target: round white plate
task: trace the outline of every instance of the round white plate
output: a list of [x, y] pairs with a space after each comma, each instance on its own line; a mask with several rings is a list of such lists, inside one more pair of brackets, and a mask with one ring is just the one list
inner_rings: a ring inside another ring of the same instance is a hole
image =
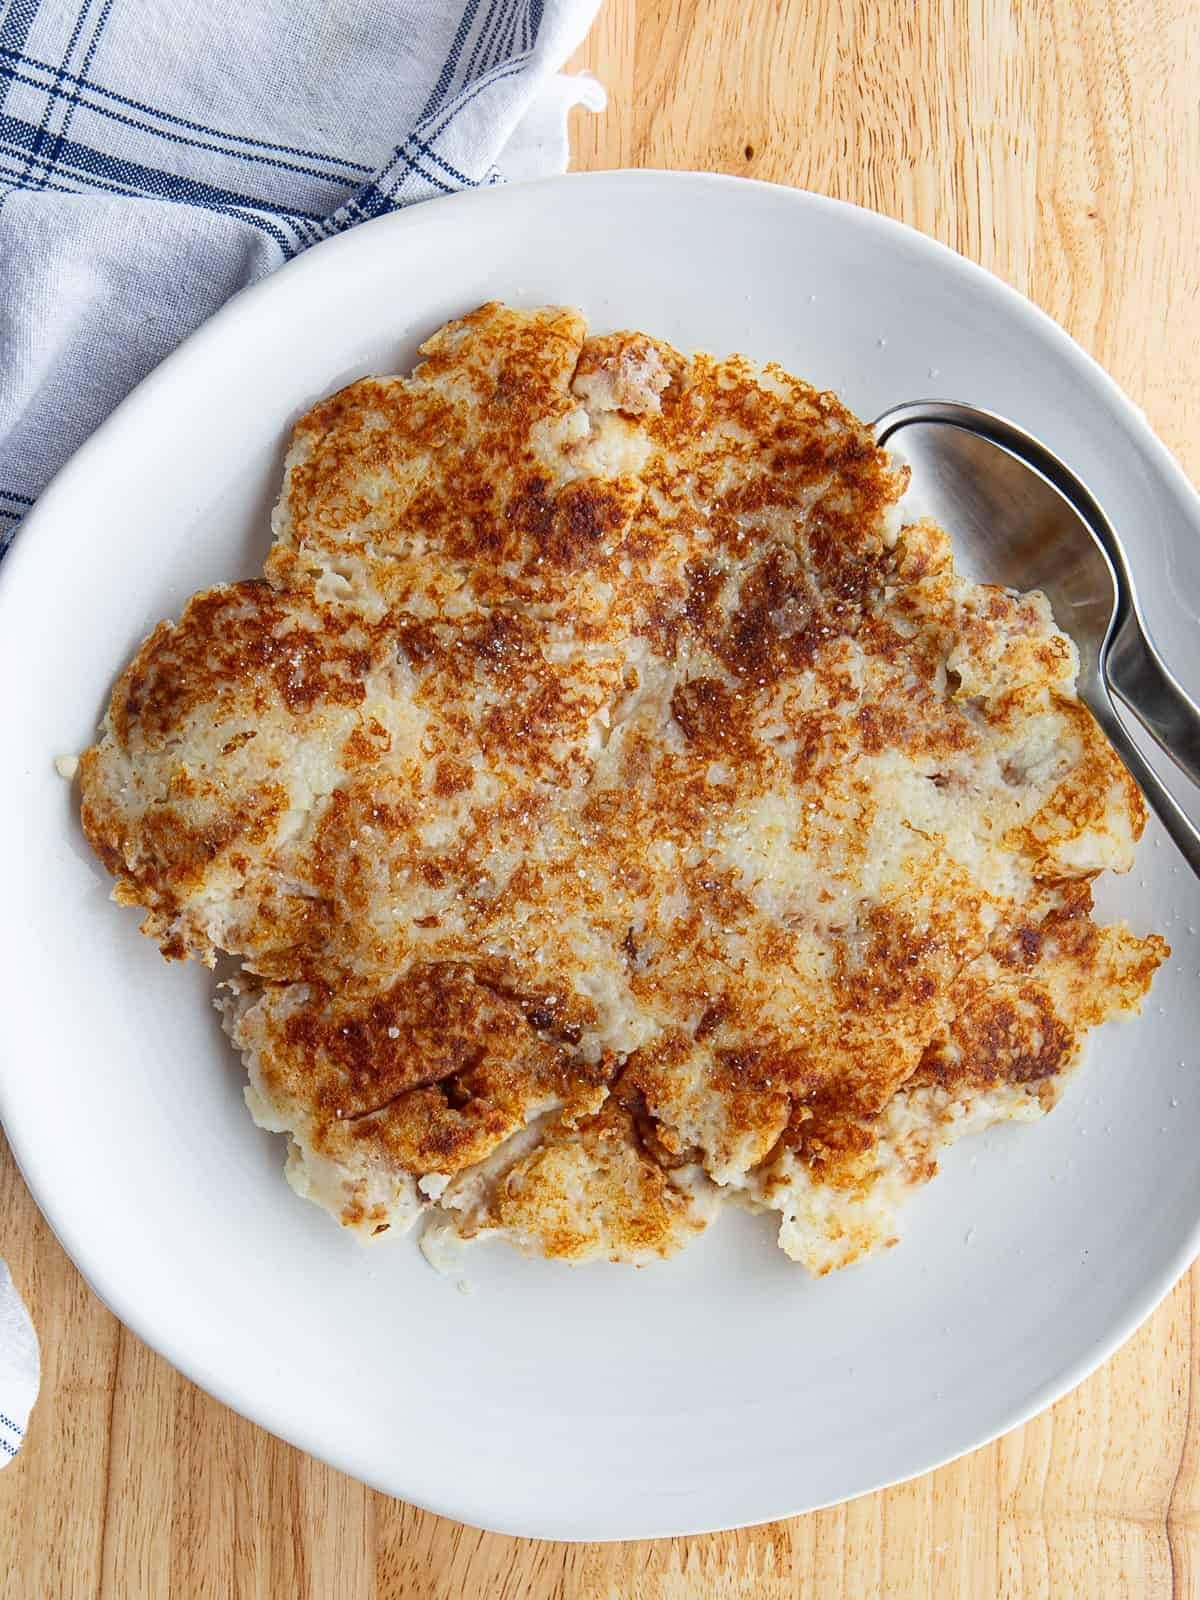
[[315, 249], [233, 302], [146, 381], [45, 492], [0, 571], [0, 673], [5, 781], [0, 788], [0, 837], [5, 840], [2, 1115], [23, 1173], [67, 1250], [115, 1313], [198, 1384], [269, 1429], [386, 1491], [467, 1522], [518, 1534], [587, 1539], [679, 1534], [782, 1517], [916, 1474], [1015, 1425], [1080, 1379], [1144, 1318], [1200, 1246], [1199, 892], [1153, 827], [1130, 877], [1104, 888], [1103, 907], [1165, 932], [1176, 949], [1137, 1023], [1105, 1029], [1059, 1111], [1038, 1126], [1005, 1128], [957, 1148], [907, 1210], [896, 1250], [818, 1282], [775, 1249], [770, 1219], [729, 1215], [678, 1260], [645, 1271], [526, 1262], [498, 1243], [468, 1257], [469, 1295], [425, 1265], [411, 1237], [362, 1247], [284, 1185], [282, 1141], [254, 1129], [241, 1103], [242, 1069], [220, 1033], [205, 971], [166, 966], [129, 913], [113, 907], [52, 759], [89, 743], [112, 679], [140, 638], [199, 586], [258, 570], [288, 425], [318, 397], [363, 373], [406, 369], [429, 331], [487, 298], [580, 304], [597, 330], [632, 325], [682, 345], [776, 359], [870, 415], [932, 391], [1006, 413], [1042, 436], [1089, 480], [1123, 536], [1162, 650], [1194, 692], [1200, 687], [1194, 612], [1200, 592], [1200, 503], [1136, 409], [1059, 329], [998, 281], [925, 238], [872, 214], [799, 192], [736, 180], [646, 172], [580, 176], [441, 200], [363, 226]]

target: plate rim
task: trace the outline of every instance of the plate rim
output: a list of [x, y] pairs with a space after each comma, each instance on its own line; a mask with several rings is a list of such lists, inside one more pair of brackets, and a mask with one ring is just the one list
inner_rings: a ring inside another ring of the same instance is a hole
[[[175, 369], [198, 351], [227, 339], [240, 320], [251, 320], [264, 296], [277, 293], [280, 280], [297, 281], [301, 272], [330, 271], [337, 251], [350, 255], [360, 248], [364, 229], [400, 235], [437, 217], [493, 205], [504, 206], [511, 196], [581, 187], [652, 188], [661, 185], [704, 190], [706, 196], [755, 191], [786, 205], [839, 216], [848, 213], [883, 242], [936, 257], [986, 289], [1104, 393], [1155, 469], [1200, 517], [1200, 494], [1141, 410], [1099, 362], [1050, 315], [998, 275], [921, 230], [868, 207], [788, 185], [708, 171], [628, 168], [566, 174], [445, 195], [374, 219], [320, 242], [235, 294], [136, 385], [52, 478], [24, 519], [0, 566], [0, 630], [10, 605], [16, 606], [35, 539], [44, 554], [59, 502], [72, 496], [77, 479], [85, 482], [93, 462], [118, 443], [163, 388], [173, 386]], [[1081, 1383], [1120, 1348], [1159, 1306], [1200, 1253], [1200, 1210], [1181, 1244], [1108, 1330], [1052, 1377], [1041, 1383], [1001, 1425], [939, 1454], [900, 1477], [885, 1475], [848, 1495], [790, 1506], [785, 1487], [775, 1497], [779, 1504], [747, 1520], [674, 1523], [654, 1531], [572, 1533], [557, 1525], [572, 1519], [560, 1516], [554, 1527], [433, 1503], [406, 1489], [402, 1495], [286, 1416], [268, 1401], [256, 1407], [205, 1361], [148, 1332], [143, 1306], [105, 1282], [103, 1263], [93, 1263], [73, 1224], [70, 1202], [60, 1203], [39, 1179], [36, 1142], [23, 1131], [4, 1051], [0, 1053], [0, 1114], [13, 1158], [30, 1193], [56, 1239], [95, 1295], [125, 1326], [180, 1373], [231, 1410], [293, 1446], [381, 1492], [432, 1513], [509, 1536], [606, 1543], [632, 1538], [684, 1537], [753, 1526], [822, 1509], [924, 1476], [1020, 1427]], [[61, 535], [70, 519], [57, 519]]]

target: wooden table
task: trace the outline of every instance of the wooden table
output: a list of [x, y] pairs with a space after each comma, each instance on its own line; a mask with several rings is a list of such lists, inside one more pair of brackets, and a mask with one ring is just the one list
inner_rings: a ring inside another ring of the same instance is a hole
[[[1192, 1401], [1200, 1278], [1195, 1270], [1115, 1359], [1049, 1413], [989, 1448], [913, 1483], [822, 1513], [741, 1533], [625, 1546], [568, 1546], [484, 1535], [386, 1499], [276, 1441], [197, 1391], [117, 1324], [90, 1294], [38, 1215], [6, 1153], [0, 1159], [0, 1244], [39, 1326], [45, 1365], [42, 1393], [24, 1452], [0, 1477], [0, 1584], [9, 1600], [89, 1596], [312, 1596], [316, 1600], [428, 1597], [500, 1600], [780, 1600], [784, 1597], [945, 1596], [1200, 1596], [1200, 1407]], [[916, 225], [999, 273], [1054, 315], [1117, 377], [1195, 478], [1200, 474], [1200, 215], [1195, 208], [1200, 158], [1200, 13], [1193, 0], [609, 0], [579, 59], [609, 86], [609, 112], [575, 120], [576, 166], [700, 167], [784, 181], [871, 206]]]

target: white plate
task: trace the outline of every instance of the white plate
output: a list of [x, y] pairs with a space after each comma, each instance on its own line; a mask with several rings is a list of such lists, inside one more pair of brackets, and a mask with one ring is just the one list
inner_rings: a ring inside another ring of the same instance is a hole
[[253, 1128], [241, 1102], [242, 1070], [219, 1031], [203, 970], [170, 968], [109, 898], [51, 758], [89, 743], [110, 681], [140, 638], [199, 586], [258, 569], [287, 426], [319, 396], [361, 373], [404, 369], [434, 326], [488, 298], [579, 303], [597, 328], [635, 325], [681, 345], [770, 357], [841, 394], [863, 416], [932, 391], [1007, 413], [1045, 438], [1089, 480], [1123, 535], [1163, 652], [1196, 691], [1195, 603], [1200, 594], [1200, 504], [1139, 413], [1063, 332], [999, 282], [927, 239], [874, 215], [788, 189], [701, 176], [629, 173], [577, 177], [435, 201], [325, 243], [231, 304], [137, 390], [45, 493], [0, 572], [0, 672], [5, 760], [0, 829], [5, 845], [3, 1119], [27, 1181], [69, 1253], [119, 1317], [198, 1384], [273, 1431], [386, 1491], [459, 1519], [518, 1534], [585, 1539], [678, 1534], [785, 1516], [920, 1472], [1020, 1422], [1081, 1378], [1143, 1319], [1198, 1249], [1200, 1217], [1197, 887], [1153, 828], [1131, 877], [1105, 890], [1105, 905], [1166, 933], [1176, 949], [1137, 1024], [1105, 1030], [1061, 1108], [1040, 1126], [1002, 1129], [958, 1148], [906, 1212], [901, 1246], [855, 1270], [814, 1282], [773, 1247], [770, 1220], [729, 1215], [679, 1260], [644, 1271], [523, 1261], [499, 1244], [470, 1257], [471, 1296], [426, 1267], [410, 1237], [363, 1248], [283, 1184], [282, 1142]]

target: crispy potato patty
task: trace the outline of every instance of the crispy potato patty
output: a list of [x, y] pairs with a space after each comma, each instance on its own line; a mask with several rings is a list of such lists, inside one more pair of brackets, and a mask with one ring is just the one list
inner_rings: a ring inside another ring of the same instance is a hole
[[683, 1246], [729, 1198], [779, 1213], [782, 1248], [819, 1273], [893, 1240], [895, 1202], [935, 1172], [938, 1147], [995, 1119], [1034, 1117], [1054, 1105], [1089, 1027], [1138, 1007], [1166, 945], [1090, 919], [1094, 875], [1128, 868], [1146, 817], [1140, 797], [1074, 690], [1076, 655], [1042, 598], [964, 582], [943, 531], [901, 514], [906, 474], [838, 401], [773, 367], [679, 352], [637, 332], [590, 337], [578, 312], [488, 305], [436, 332], [411, 378], [365, 378], [321, 402], [295, 425], [263, 579], [205, 590], [146, 641], [117, 683], [100, 741], [82, 757], [83, 826], [92, 845], [167, 956], [238, 959], [223, 1010], [248, 1067], [255, 1120], [288, 1136], [292, 1185], [368, 1236], [427, 1216], [429, 1246], [496, 1232], [533, 1254], [646, 1262]]

